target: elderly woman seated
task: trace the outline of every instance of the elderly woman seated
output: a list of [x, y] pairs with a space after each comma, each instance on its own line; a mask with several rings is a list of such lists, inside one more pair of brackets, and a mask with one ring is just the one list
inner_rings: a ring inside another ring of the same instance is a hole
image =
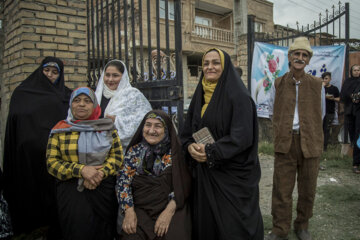
[[113, 239], [116, 234], [116, 224], [117, 202], [114, 189], [116, 181], [115, 177], [122, 163], [122, 148], [117, 132], [111, 119], [99, 119], [101, 111], [93, 91], [85, 86], [73, 91], [70, 100], [70, 106], [67, 119], [59, 122], [51, 131], [47, 149], [47, 171], [57, 179], [57, 200], [59, 220], [64, 239]]
[[165, 239], [178, 240], [190, 239], [191, 232], [190, 227], [190, 219], [187, 201], [190, 191], [190, 176], [183, 157], [180, 143], [170, 119], [163, 111], [157, 110], [153, 110], [146, 114], [131, 142], [124, 158], [124, 164], [118, 177], [116, 186], [120, 206], [119, 210], [118, 223], [122, 229], [122, 239]]

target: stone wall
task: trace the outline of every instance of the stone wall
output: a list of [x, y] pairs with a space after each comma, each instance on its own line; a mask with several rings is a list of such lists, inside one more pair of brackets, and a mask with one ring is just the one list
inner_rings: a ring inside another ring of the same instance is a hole
[[247, 2], [248, 4], [248, 14], [251, 15], [255, 15], [255, 21], [264, 24], [264, 27], [263, 31], [266, 32], [272, 32], [274, 31], [273, 12], [273, 3], [265, 0], [252, 0]]
[[49, 56], [54, 56], [63, 59], [66, 85], [71, 88], [86, 84], [87, 62], [87, 37], [86, 33], [87, 25], [86, 0], [74, 0], [70, 1], [60, 0], [6, 0], [4, 3], [3, 20], [4, 42], [4, 47], [2, 63], [1, 82], [1, 132], [4, 132], [5, 125], [8, 109], [9, 100], [14, 89], [39, 66], [44, 57]]

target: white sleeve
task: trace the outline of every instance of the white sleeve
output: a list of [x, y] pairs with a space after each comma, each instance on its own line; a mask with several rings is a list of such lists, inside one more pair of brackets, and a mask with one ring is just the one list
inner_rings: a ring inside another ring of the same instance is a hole
[[270, 119], [272, 119], [273, 111], [273, 106], [274, 106], [276, 90], [275, 85], [275, 81], [274, 81], [269, 91], [268, 105], [269, 115]]

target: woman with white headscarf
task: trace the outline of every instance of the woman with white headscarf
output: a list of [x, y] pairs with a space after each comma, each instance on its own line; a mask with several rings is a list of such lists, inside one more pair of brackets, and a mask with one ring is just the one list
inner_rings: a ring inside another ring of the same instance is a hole
[[113, 60], [107, 63], [97, 85], [95, 93], [102, 111], [101, 117], [111, 118], [113, 121], [120, 137], [123, 149], [125, 150], [139, 125], [146, 113], [152, 109], [150, 104], [143, 94], [138, 89], [131, 86], [127, 70], [125, 64], [119, 60]]

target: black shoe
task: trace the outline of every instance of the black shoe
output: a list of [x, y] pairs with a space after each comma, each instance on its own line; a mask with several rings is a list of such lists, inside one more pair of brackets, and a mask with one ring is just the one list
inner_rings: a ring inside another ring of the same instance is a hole
[[295, 233], [298, 239], [301, 240], [312, 240], [310, 233], [306, 230], [295, 230]]
[[272, 233], [268, 234], [267, 236], [265, 236], [264, 240], [288, 240], [288, 239], [287, 237], [283, 238], [285, 237], [281, 237], [276, 235], [277, 234]]

